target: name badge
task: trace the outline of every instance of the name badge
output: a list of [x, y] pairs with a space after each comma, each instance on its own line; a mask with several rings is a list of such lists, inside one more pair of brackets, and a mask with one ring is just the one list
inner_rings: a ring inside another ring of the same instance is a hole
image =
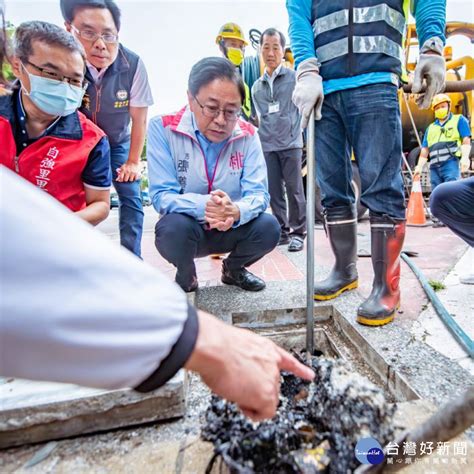
[[269, 114], [278, 113], [279, 111], [279, 102], [274, 102], [270, 104], [269, 103], [268, 112]]

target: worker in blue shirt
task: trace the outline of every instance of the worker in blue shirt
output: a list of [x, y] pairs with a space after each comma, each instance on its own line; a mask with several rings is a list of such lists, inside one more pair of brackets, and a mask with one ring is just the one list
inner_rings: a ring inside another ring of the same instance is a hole
[[383, 325], [392, 321], [400, 300], [399, 282], [400, 274], [399, 256], [405, 235], [405, 211], [401, 169], [402, 146], [400, 113], [397, 92], [403, 72], [403, 39], [410, 8], [416, 20], [421, 54], [415, 72], [413, 93], [421, 92], [424, 79], [427, 86], [424, 94], [419, 97], [419, 105], [426, 109], [433, 97], [444, 85], [445, 63], [442, 53], [445, 36], [445, 0], [373, 0], [369, 2], [361, 0], [286, 0], [290, 25], [289, 32], [296, 68], [296, 84], [292, 99], [301, 112], [303, 128], [308, 121], [311, 111], [315, 109], [315, 143], [318, 177], [326, 219], [328, 234], [335, 259], [335, 264], [328, 278], [315, 284], [314, 297], [319, 300], [327, 300], [358, 286], [356, 263], [357, 254], [355, 197], [351, 184], [351, 147], [359, 167], [362, 188], [361, 201], [370, 211], [372, 260], [375, 274], [371, 294], [358, 309], [357, 322], [369, 325]]
[[[446, 94], [439, 94], [434, 97], [431, 107], [435, 116], [435, 121], [429, 125], [424, 135], [419, 159], [414, 171], [415, 176], [421, 174], [425, 165], [429, 160], [429, 168], [432, 193], [440, 183], [455, 181], [459, 179], [462, 173], [470, 169], [471, 135], [469, 123], [463, 115], [451, 113], [451, 98]], [[444, 227], [443, 223], [434, 216], [432, 216], [433, 227]]]
[[432, 192], [440, 183], [454, 181], [460, 178], [460, 171], [465, 172], [470, 168], [471, 134], [468, 120], [462, 115], [451, 113], [451, 98], [446, 94], [439, 94], [433, 99], [432, 106], [436, 121], [429, 125], [424, 135], [419, 160], [414, 172], [416, 176], [421, 173], [429, 159], [431, 186]]
[[245, 91], [242, 79], [234, 65], [226, 58], [205, 58], [192, 67], [188, 84], [188, 105], [176, 114], [154, 117], [149, 124], [147, 152], [151, 196], [154, 207], [162, 215], [156, 226], [156, 246], [161, 255], [177, 268], [176, 281], [187, 293], [198, 288], [194, 258], [217, 253], [231, 253], [223, 262], [222, 281], [249, 291], [259, 291], [265, 287], [265, 282], [245, 268], [260, 259], [277, 245], [280, 235], [280, 227], [275, 217], [264, 212], [269, 204], [266, 164], [256, 129], [249, 123], [239, 119]]

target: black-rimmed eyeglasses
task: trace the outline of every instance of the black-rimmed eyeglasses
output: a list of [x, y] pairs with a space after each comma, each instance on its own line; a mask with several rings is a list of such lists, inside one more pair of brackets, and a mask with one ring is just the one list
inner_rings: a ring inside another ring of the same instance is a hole
[[[83, 79], [78, 79], [69, 77], [58, 73], [49, 69], [38, 66], [30, 61], [26, 60], [25, 63], [31, 66], [40, 72], [40, 76], [54, 81], [61, 82], [67, 82], [69, 85], [81, 88], [86, 90], [89, 84], [87, 80]], [[22, 66], [26, 69], [25, 65]]]
[[195, 101], [201, 108], [204, 116], [211, 118], [217, 118], [221, 112], [223, 113], [225, 120], [229, 121], [233, 121], [237, 120], [241, 113], [241, 108], [235, 109], [222, 109], [216, 106], [202, 105], [199, 101], [195, 95], [194, 97]]

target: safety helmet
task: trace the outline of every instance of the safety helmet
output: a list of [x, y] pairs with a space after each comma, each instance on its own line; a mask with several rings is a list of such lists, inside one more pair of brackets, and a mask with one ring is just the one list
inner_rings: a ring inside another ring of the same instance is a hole
[[444, 102], [447, 102], [450, 107], [451, 103], [451, 98], [446, 94], [438, 94], [433, 98], [431, 106], [432, 111], [438, 105]]
[[220, 29], [218, 34], [216, 37], [216, 44], [220, 44], [222, 40], [227, 38], [231, 39], [235, 39], [243, 41], [244, 45], [245, 46], [249, 45], [248, 44], [243, 33], [241, 27], [235, 23], [229, 22], [223, 25]]

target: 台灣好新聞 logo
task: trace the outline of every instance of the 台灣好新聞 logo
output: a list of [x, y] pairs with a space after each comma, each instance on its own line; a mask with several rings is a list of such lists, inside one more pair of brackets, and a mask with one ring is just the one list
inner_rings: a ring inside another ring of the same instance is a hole
[[363, 464], [369, 464], [374, 465], [379, 464], [384, 461], [384, 456], [382, 448], [380, 444], [376, 439], [368, 437], [369, 438], [363, 438], [358, 441], [355, 448], [355, 453], [357, 460]]

